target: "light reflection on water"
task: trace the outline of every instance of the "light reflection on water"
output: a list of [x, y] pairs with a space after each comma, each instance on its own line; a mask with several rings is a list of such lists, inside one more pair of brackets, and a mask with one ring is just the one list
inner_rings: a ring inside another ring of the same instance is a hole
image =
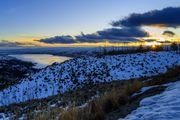
[[35, 68], [43, 68], [54, 63], [55, 62], [56, 62], [60, 63], [73, 58], [61, 56], [57, 56], [48, 54], [19, 54], [17, 55], [10, 55], [8, 56], [14, 57], [23, 61], [31, 62], [36, 64]]

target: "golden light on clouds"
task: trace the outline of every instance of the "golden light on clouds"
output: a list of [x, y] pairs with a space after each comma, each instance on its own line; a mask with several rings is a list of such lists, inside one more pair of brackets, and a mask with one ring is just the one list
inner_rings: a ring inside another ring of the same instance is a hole
[[153, 24], [151, 25], [147, 25], [151, 27], [162, 28], [167, 28], [169, 26], [165, 24]]

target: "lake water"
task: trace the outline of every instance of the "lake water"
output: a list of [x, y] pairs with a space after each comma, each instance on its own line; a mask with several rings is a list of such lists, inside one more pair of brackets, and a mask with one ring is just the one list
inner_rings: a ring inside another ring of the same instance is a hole
[[8, 56], [14, 57], [20, 60], [30, 62], [35, 63], [35, 66], [33, 67], [38, 68], [43, 68], [56, 62], [61, 63], [67, 60], [68, 60], [73, 58], [61, 56], [57, 56], [48, 54], [19, 54], [17, 55], [10, 55]]

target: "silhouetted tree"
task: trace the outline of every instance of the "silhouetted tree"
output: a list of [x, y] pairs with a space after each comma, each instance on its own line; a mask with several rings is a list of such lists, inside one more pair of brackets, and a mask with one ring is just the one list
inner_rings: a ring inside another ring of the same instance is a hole
[[178, 48], [177, 42], [176, 44], [175, 42], [171, 44], [171, 50], [175, 51], [179, 49]]
[[143, 50], [144, 50], [142, 45], [140, 45], [137, 49], [138, 52], [143, 52]]

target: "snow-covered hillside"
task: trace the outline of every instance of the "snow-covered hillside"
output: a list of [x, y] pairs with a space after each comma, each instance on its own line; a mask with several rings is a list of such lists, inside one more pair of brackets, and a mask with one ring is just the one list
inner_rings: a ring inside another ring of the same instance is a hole
[[12, 86], [0, 92], [0, 106], [5, 105], [16, 102], [21, 102], [33, 99], [43, 98], [70, 90], [76, 89], [77, 87], [81, 87], [84, 85], [92, 83], [93, 84], [101, 82], [108, 82], [114, 80], [124, 80], [134, 78], [138, 78], [144, 76], [151, 76], [159, 74], [164, 72], [170, 67], [180, 64], [180, 55], [173, 52], [150, 52], [146, 53], [137, 54], [121, 55], [114, 56], [96, 57], [82, 57], [73, 59], [65, 62], [61, 64], [56, 63], [25, 79], [20, 83], [14, 86]]
[[[173, 84], [169, 84], [169, 85], [165, 92], [161, 93], [161, 94], [150, 97], [144, 99], [140, 102], [140, 106], [139, 108], [135, 110], [125, 118], [123, 120], [179, 120], [180, 118], [180, 93], [179, 95], [180, 87], [180, 81], [174, 83]], [[121, 120], [123, 119], [119, 119]]]

